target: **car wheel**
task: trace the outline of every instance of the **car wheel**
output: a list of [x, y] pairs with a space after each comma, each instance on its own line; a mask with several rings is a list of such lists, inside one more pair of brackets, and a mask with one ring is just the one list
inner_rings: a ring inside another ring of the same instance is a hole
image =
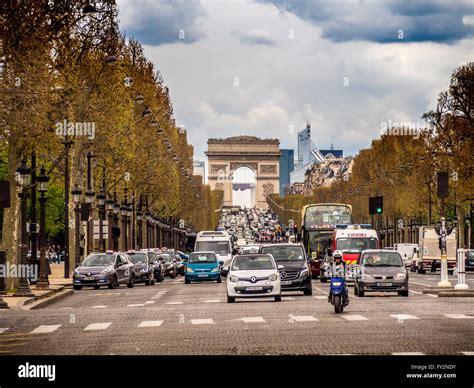
[[219, 277], [217, 280], [217, 283], [222, 283], [222, 280], [220, 276]]
[[233, 297], [227, 296], [227, 303], [235, 303], [235, 298]]
[[360, 297], [364, 297], [365, 294], [363, 290], [362, 292], [358, 287], [358, 291], [357, 296]]
[[82, 288], [82, 286], [78, 285], [73, 285], [73, 289], [76, 290], [81, 290]]
[[311, 288], [308, 288], [304, 289], [304, 295], [307, 296], [311, 296], [313, 294], [312, 290], [312, 286]]
[[185, 284], [190, 284], [191, 282], [186, 276], [185, 279]]
[[453, 275], [454, 271], [452, 270], [448, 270], [448, 275]]
[[322, 282], [320, 283], [327, 283], [327, 279], [322, 277], [321, 277], [320, 281]]
[[281, 295], [276, 296], [274, 298], [275, 302], [281, 302], [282, 298], [281, 299]]
[[160, 274], [159, 279], [158, 277], [158, 282], [163, 282], [165, 277], [163, 274]]
[[152, 280], [151, 278], [150, 283], [152, 286], [155, 285], [155, 278], [153, 274], [152, 276]]
[[127, 283], [127, 287], [129, 288], [133, 288], [135, 284], [135, 277], [132, 275], [130, 278], [129, 282]]
[[119, 285], [118, 280], [117, 282], [117, 278], [118, 277], [114, 276], [111, 283], [108, 286], [109, 289], [114, 289], [118, 287]]
[[147, 280], [144, 282], [146, 286], [149, 286], [150, 285], [150, 281], [148, 280]]
[[409, 291], [407, 290], [405, 291], [399, 291], [398, 294], [399, 296], [408, 297], [409, 295]]
[[98, 285], [94, 285], [93, 288], [97, 290], [98, 289], [101, 287]]
[[176, 278], [176, 270], [174, 270], [172, 274], [170, 276], [171, 280], [172, 279]]
[[341, 312], [342, 312], [343, 306], [342, 307], [341, 295], [337, 295], [333, 297], [334, 303], [335, 313], [337, 314]]

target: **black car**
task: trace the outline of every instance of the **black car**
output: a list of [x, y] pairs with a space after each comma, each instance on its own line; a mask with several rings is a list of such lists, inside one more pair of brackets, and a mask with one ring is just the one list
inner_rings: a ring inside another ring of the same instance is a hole
[[176, 277], [178, 273], [178, 269], [175, 258], [166, 253], [163, 253], [158, 256], [159, 261], [161, 262], [165, 269], [165, 276], [169, 276], [171, 279], [176, 278]]
[[474, 250], [470, 249], [466, 251], [466, 255], [465, 270], [468, 271], [474, 271]]
[[165, 269], [162, 263], [159, 261], [158, 256], [154, 251], [146, 251], [147, 256], [149, 261], [153, 267], [154, 273], [155, 281], [160, 282], [164, 280], [165, 273]]
[[134, 265], [133, 270], [135, 277], [135, 283], [144, 282], [146, 286], [155, 284], [154, 269], [154, 265], [148, 258], [147, 253], [141, 252], [129, 251], [128, 253], [130, 260]]
[[281, 287], [282, 291], [303, 291], [305, 295], [312, 295], [312, 275], [304, 249], [301, 244], [268, 244], [260, 246], [260, 251], [259, 253], [272, 255], [277, 265], [282, 265], [284, 268], [280, 270], [281, 282]]

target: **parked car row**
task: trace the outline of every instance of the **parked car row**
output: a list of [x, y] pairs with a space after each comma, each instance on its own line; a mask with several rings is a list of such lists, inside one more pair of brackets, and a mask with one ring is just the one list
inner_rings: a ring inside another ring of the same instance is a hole
[[90, 286], [98, 290], [101, 286], [106, 286], [111, 289], [117, 288], [121, 284], [125, 284], [130, 288], [134, 287], [135, 283], [143, 283], [148, 286], [153, 285], [157, 282], [162, 282], [166, 276], [173, 278], [185, 272], [184, 268], [185, 266], [181, 257], [172, 250], [147, 249], [143, 249], [139, 251], [117, 252], [108, 251], [105, 253], [91, 253], [75, 270], [73, 276], [73, 289], [79, 290], [86, 286]]

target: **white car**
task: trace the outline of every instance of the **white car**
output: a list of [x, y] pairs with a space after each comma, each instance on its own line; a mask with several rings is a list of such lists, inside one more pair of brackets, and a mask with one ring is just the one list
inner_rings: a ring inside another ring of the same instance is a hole
[[279, 274], [279, 270], [284, 268], [281, 266], [277, 266], [272, 256], [267, 254], [248, 254], [246, 255], [237, 255], [232, 259], [227, 277], [227, 299], [228, 303], [234, 303], [236, 298], [274, 297], [274, 301], [281, 301], [281, 279]]

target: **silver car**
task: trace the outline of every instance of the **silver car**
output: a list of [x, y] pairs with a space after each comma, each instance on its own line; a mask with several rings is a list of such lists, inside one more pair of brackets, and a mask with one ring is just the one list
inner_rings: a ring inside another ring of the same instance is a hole
[[130, 288], [134, 287], [135, 282], [135, 278], [133, 269], [134, 265], [130, 260], [127, 254], [122, 252], [117, 252], [113, 253], [92, 253], [75, 269], [73, 277], [73, 288], [78, 291], [84, 286], [91, 286], [97, 289], [104, 285], [111, 289], [117, 288], [121, 284], [126, 284]]

